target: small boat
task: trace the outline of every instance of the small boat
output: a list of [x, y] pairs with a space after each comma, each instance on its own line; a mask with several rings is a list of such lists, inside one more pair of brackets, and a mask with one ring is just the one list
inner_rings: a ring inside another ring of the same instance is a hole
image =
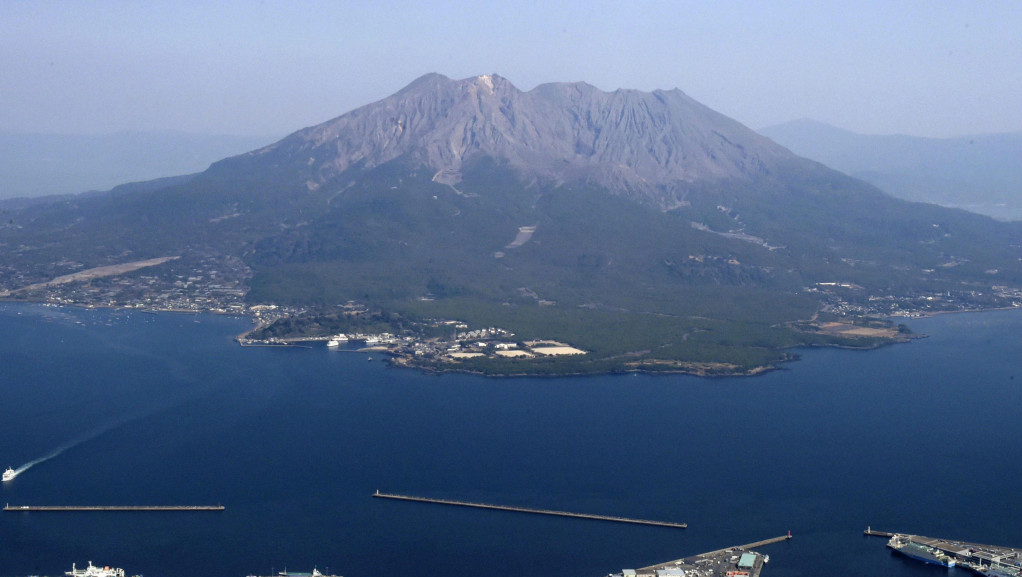
[[3, 474], [2, 479], [4, 482], [12, 480], [17, 476], [17, 472], [12, 468], [8, 468]]

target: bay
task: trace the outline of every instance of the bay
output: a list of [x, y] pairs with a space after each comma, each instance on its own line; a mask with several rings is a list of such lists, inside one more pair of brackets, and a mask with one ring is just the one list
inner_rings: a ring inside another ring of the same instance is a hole
[[[2, 488], [2, 500], [13, 505], [225, 505], [224, 512], [102, 513], [3, 513], [0, 517], [0, 575], [58, 575], [89, 560], [156, 577], [227, 577], [313, 569], [354, 577], [402, 575], [595, 576], [793, 532], [793, 540], [762, 549], [772, 557], [764, 576], [936, 575], [950, 572], [890, 555], [883, 540], [861, 536], [866, 527], [1012, 546], [1022, 546], [1022, 313], [1010, 311], [941, 316], [907, 323], [927, 338], [870, 352], [824, 349], [800, 351], [801, 360], [760, 377], [712, 379], [637, 375], [536, 379], [492, 379], [462, 375], [434, 376], [388, 366], [382, 359], [324, 348], [241, 348], [231, 338], [248, 327], [247, 320], [210, 315], [149, 314], [4, 303], [0, 307], [0, 467], [34, 464]], [[376, 491], [689, 523], [681, 530], [372, 499]]]

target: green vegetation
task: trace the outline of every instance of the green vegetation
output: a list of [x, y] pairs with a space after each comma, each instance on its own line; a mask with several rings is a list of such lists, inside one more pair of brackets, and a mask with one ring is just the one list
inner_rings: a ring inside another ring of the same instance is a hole
[[[0, 233], [0, 245], [20, 248], [0, 254], [0, 273], [16, 270], [19, 285], [64, 274], [68, 260], [86, 267], [179, 253], [171, 278], [188, 278], [188, 267], [221, 254], [250, 268], [248, 304], [294, 305], [310, 312], [272, 324], [261, 333], [264, 338], [344, 332], [411, 334], [426, 338], [438, 335], [430, 319], [458, 319], [474, 327], [500, 327], [516, 333], [518, 339], [555, 339], [588, 351], [584, 356], [524, 360], [491, 358], [439, 361], [432, 368], [507, 374], [585, 373], [636, 370], [719, 374], [751, 372], [787, 360], [791, 347], [821, 345], [872, 347], [884, 341], [880, 336], [822, 331], [808, 320], [858, 322], [876, 312], [957, 310], [1011, 304], [994, 286], [1022, 287], [1022, 224], [997, 222], [967, 213], [893, 200], [859, 182], [809, 164], [791, 168], [793, 176], [689, 185], [678, 208], [665, 212], [596, 187], [520, 181], [512, 171], [489, 160], [467, 166], [457, 187], [435, 183], [428, 172], [396, 160], [369, 170], [352, 169], [340, 179], [313, 189], [289, 184], [302, 174], [264, 174], [246, 162], [224, 165], [169, 188], [44, 203], [13, 211]], [[366, 306], [367, 314], [345, 315], [343, 305], [351, 301]], [[534, 231], [525, 243], [512, 245], [522, 226]]]

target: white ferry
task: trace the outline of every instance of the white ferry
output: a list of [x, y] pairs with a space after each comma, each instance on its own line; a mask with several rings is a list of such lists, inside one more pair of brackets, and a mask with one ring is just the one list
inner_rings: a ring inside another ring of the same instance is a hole
[[339, 347], [341, 343], [345, 343], [349, 340], [347, 336], [343, 333], [335, 336], [328, 340], [327, 345], [328, 347], [333, 348]]
[[70, 572], [64, 572], [67, 577], [125, 577], [125, 571], [120, 568], [113, 568], [106, 566], [102, 568], [94, 566], [90, 560], [87, 568], [78, 570], [74, 563]]
[[2, 479], [3, 482], [9, 481], [13, 479], [17, 476], [17, 472], [12, 468], [9, 467], [3, 474]]

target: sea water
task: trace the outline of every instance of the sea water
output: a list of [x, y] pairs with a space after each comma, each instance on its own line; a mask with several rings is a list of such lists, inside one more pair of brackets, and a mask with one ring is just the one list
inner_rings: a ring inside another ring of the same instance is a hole
[[[461, 375], [434, 376], [388, 366], [384, 359], [314, 345], [308, 348], [242, 348], [231, 339], [250, 326], [248, 320], [213, 315], [151, 314], [10, 304], [0, 304], [0, 468], [30, 466], [2, 487], [2, 502], [15, 505], [224, 505], [224, 512], [0, 513], [0, 576], [58, 575], [89, 560], [153, 577], [229, 577], [313, 569], [351, 577], [422, 576], [598, 576], [792, 532], [793, 540], [761, 549], [772, 558], [763, 576], [937, 575], [949, 572], [891, 555], [883, 539], [862, 537], [865, 527], [1018, 547], [1022, 538], [1022, 311], [948, 315], [907, 323], [928, 338], [872, 351], [812, 349], [780, 370], [753, 378], [624, 375], [576, 378], [494, 379]], [[373, 491], [688, 523], [686, 530], [373, 499]]]

